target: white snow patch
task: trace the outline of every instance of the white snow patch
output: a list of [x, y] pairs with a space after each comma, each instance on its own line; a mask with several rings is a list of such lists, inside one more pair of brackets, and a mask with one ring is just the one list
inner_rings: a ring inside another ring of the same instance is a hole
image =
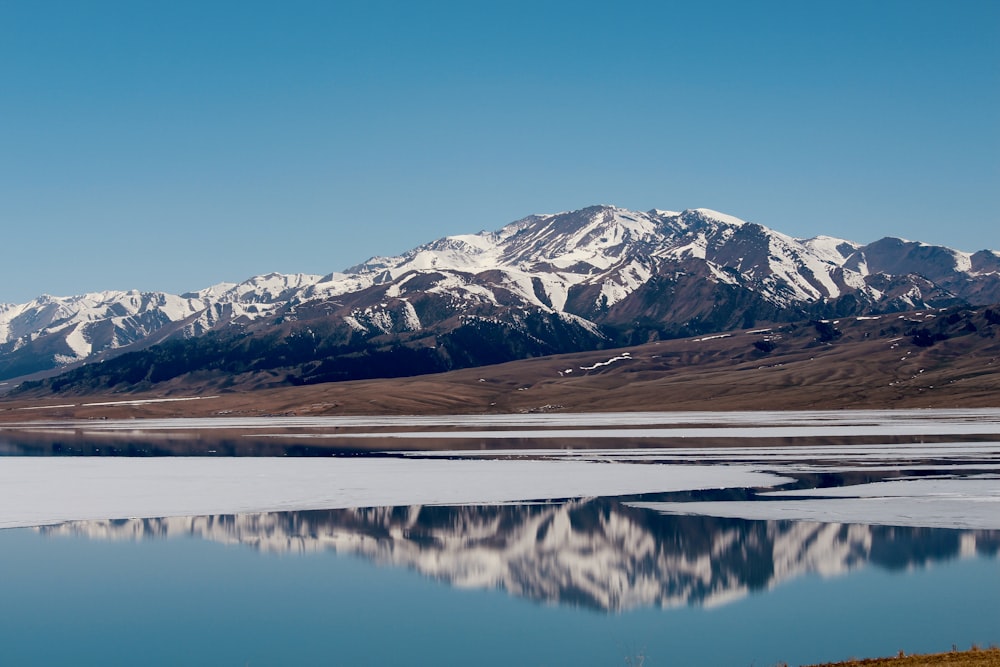
[[563, 311], [558, 313], [559, 317], [564, 320], [575, 324], [582, 327], [592, 334], [600, 338], [605, 339], [606, 337], [600, 330], [597, 324], [579, 316], [568, 312]]
[[476, 300], [483, 300], [488, 302], [493, 305], [499, 305], [493, 292], [484, 286], [468, 283], [462, 278], [454, 274], [447, 274], [444, 278], [440, 280], [432, 287], [426, 291], [431, 293], [455, 296], [456, 292], [461, 293], [463, 292], [472, 297], [476, 297]]
[[412, 304], [408, 300], [403, 300], [403, 323], [406, 330], [413, 331], [419, 331], [422, 327], [421, 322]]
[[34, 406], [15, 408], [18, 410], [39, 410], [54, 409], [69, 408], [76, 407], [76, 404], [61, 404], [57, 405], [52, 405]]
[[565, 275], [561, 273], [553, 274], [540, 273], [538, 276], [542, 282], [543, 288], [554, 310], [559, 312], [564, 311], [570, 285], [575, 281], [567, 279]]
[[606, 278], [601, 287], [601, 291], [595, 302], [598, 307], [610, 306], [622, 300], [646, 283], [652, 275], [650, 267], [641, 262], [631, 261], [613, 271], [613, 275]]
[[361, 333], [367, 333], [368, 329], [357, 320], [354, 316], [349, 315], [343, 317], [343, 321], [354, 330]]
[[627, 297], [629, 293], [625, 287], [610, 279], [608, 279], [602, 284], [600, 293], [595, 301], [595, 305], [599, 307], [609, 307]]
[[733, 226], [742, 226], [747, 222], [739, 218], [710, 209], [704, 208], [698, 208], [693, 210], [708, 218]]
[[710, 261], [706, 261], [706, 265], [714, 276], [721, 282], [725, 284], [737, 284], [738, 282], [737, 278], [714, 263]]
[[159, 403], [178, 402], [213, 399], [218, 398], [217, 394], [212, 396], [202, 396], [188, 397], [166, 398], [152, 399], [130, 400], [84, 403], [80, 405], [84, 406], [102, 406], [125, 405], [139, 405]]
[[594, 370], [601, 367], [605, 367], [617, 362], [629, 360], [632, 360], [631, 353], [626, 352], [621, 355], [613, 357], [605, 362], [598, 362], [590, 366], [580, 366], [580, 369], [587, 371]]
[[849, 269], [845, 268], [841, 274], [844, 282], [848, 287], [859, 290], [865, 290], [879, 298], [881, 292], [867, 286], [863, 274]]
[[955, 270], [960, 272], [971, 273], [972, 271], [972, 265], [971, 256], [973, 254], [955, 250], [951, 250], [951, 253], [955, 261]]
[[391, 315], [386, 311], [381, 309], [367, 308], [364, 313], [370, 324], [384, 333], [388, 333], [392, 331], [393, 327], [393, 321]]
[[672, 247], [656, 253], [657, 256], [664, 257], [681, 259], [690, 257], [693, 258], [705, 259], [707, 252], [707, 246], [703, 235], [699, 235], [697, 239], [689, 243]]

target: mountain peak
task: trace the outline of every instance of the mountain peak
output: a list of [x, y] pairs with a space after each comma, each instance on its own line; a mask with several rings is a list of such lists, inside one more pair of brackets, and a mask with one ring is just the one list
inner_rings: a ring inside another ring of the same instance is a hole
[[745, 220], [707, 208], [695, 208], [688, 211], [698, 214], [703, 217], [723, 223], [727, 225], [739, 227], [747, 223]]
[[[27, 304], [0, 307], [0, 380], [56, 370], [69, 362], [151, 345], [170, 338], [197, 338], [211, 331], [255, 331], [264, 336], [279, 336], [306, 320], [324, 333], [323, 348], [352, 354], [358, 369], [344, 372], [337, 364], [317, 364], [335, 379], [373, 371], [366, 359], [377, 350], [406, 350], [422, 341], [405, 364], [439, 371], [451, 364], [473, 364], [643, 340], [722, 331], [753, 322], [880, 313], [892, 310], [1000, 303], [1000, 256], [990, 250], [974, 254], [889, 238], [864, 246], [825, 235], [802, 240], [709, 208], [640, 212], [602, 203], [573, 211], [529, 216], [496, 230], [444, 237], [395, 256], [376, 256], [341, 273], [318, 275], [270, 273], [181, 295], [110, 291], [71, 297], [43, 296]], [[273, 356], [287, 360], [306, 353], [297, 348]]]

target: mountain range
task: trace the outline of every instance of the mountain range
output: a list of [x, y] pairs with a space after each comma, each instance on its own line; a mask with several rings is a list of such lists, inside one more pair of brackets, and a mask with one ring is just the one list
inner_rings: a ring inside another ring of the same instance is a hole
[[112, 291], [69, 297], [42, 296], [26, 304], [0, 304], [0, 378], [8, 389], [23, 381], [68, 373], [52, 388], [144, 389], [188, 373], [254, 378], [262, 386], [415, 375], [552, 354], [610, 348], [782, 322], [1000, 303], [1000, 253], [988, 249], [972, 253], [889, 237], [866, 245], [828, 236], [799, 240], [762, 226], [707, 209], [636, 212], [610, 206], [596, 206], [570, 212], [530, 216], [492, 231], [445, 237], [394, 257], [374, 257], [343, 272], [324, 275], [268, 274], [176, 296], [160, 292]]

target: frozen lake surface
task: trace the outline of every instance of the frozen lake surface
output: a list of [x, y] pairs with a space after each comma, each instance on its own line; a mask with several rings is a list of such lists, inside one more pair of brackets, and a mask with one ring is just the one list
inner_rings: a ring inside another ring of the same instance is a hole
[[[768, 413], [664, 413], [401, 418], [239, 418], [30, 423], [0, 430], [0, 570], [18, 575], [0, 577], [0, 664], [205, 665], [228, 664], [470, 664], [613, 664], [645, 655], [647, 664], [795, 664], [1000, 642], [1000, 410], [913, 410]], [[280, 457], [222, 457], [216, 442], [237, 443], [291, 443]], [[151, 451], [171, 451], [165, 441], [195, 456], [149, 456]], [[386, 447], [360, 455], [353, 442]], [[38, 455], [91, 452], [101, 456]]]
[[96, 431], [151, 431], [185, 429], [311, 429], [370, 428], [407, 430], [413, 427], [506, 428], [536, 427], [611, 428], [626, 426], [674, 426], [700, 424], [721, 427], [798, 426], [850, 426], [895, 425], [903, 427], [916, 424], [981, 426], [988, 423], [1000, 433], [1000, 409], [992, 408], [970, 409], [841, 410], [713, 412], [709, 411], [576, 413], [547, 412], [534, 414], [338, 416], [299, 416], [182, 418], [32, 422], [24, 422], [25, 427], [60, 428], [84, 428]]
[[[949, 444], [945, 445], [635, 450], [559, 450], [403, 453], [397, 456], [322, 458], [192, 458], [0, 457], [0, 527], [28, 526], [79, 519], [150, 517], [395, 505], [487, 503], [593, 496], [615, 496], [715, 489], [758, 488], [755, 500], [733, 501], [655, 503], [659, 511], [761, 519], [785, 518], [893, 525], [1000, 529], [1000, 443]], [[836, 488], [779, 490], [780, 486], [809, 475], [835, 474], [848, 479], [854, 472], [877, 479]], [[917, 478], [880, 477], [889, 473]]]
[[[281, 458], [192, 457], [0, 457], [0, 527], [26, 526], [78, 519], [181, 516], [228, 513], [396, 505], [508, 502], [591, 496], [613, 496], [721, 489], [757, 489], [752, 498], [725, 501], [694, 498], [648, 501], [661, 512], [767, 519], [782, 518], [937, 527], [1000, 528], [1000, 409], [800, 412], [552, 414], [407, 417], [299, 417], [137, 420], [28, 424], [5, 430], [50, 439], [99, 435], [133, 446], [178, 432], [199, 434], [223, 431], [244, 442], [313, 440], [358, 442], [380, 437], [389, 445], [406, 443], [410, 449], [371, 457]], [[574, 442], [631, 442], [664, 436], [672, 446], [574, 448]], [[489, 442], [488, 449], [421, 451], [420, 442]], [[834, 473], [842, 481], [839, 489], [811, 489], [809, 479]], [[682, 446], [687, 437], [703, 441], [749, 442], [751, 447]], [[797, 446], [768, 446], [789, 437], [797, 438]], [[507, 442], [518, 442], [519, 449], [503, 449]]]
[[70, 520], [142, 518], [288, 510], [326, 509], [394, 505], [487, 503], [587, 496], [625, 495], [734, 486], [769, 486], [782, 481], [774, 475], [757, 472], [745, 466], [684, 466], [608, 465], [583, 461], [466, 460], [387, 458], [123, 458], [0, 457], [0, 527], [31, 526]]

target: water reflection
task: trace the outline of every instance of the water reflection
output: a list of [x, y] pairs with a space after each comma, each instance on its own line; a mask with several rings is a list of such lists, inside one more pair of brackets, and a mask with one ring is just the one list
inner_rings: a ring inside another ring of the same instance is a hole
[[142, 539], [190, 536], [272, 552], [331, 551], [362, 556], [381, 564], [405, 567], [458, 587], [502, 589], [517, 597], [613, 612], [651, 606], [719, 605], [805, 574], [836, 575], [871, 564], [890, 569], [908, 568], [973, 554], [996, 557], [1000, 548], [1000, 531], [968, 531], [783, 521], [754, 521], [693, 516], [670, 516], [624, 504], [613, 498], [600, 498], [560, 503], [476, 506], [420, 506], [68, 523], [36, 529], [47, 535], [81, 535], [103, 539]]

